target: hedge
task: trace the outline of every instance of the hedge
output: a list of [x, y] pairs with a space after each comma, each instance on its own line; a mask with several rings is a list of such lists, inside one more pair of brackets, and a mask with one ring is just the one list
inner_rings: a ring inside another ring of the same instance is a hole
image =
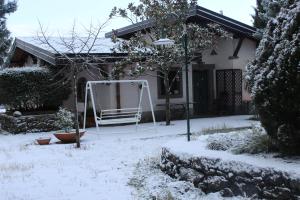
[[39, 67], [33, 66], [30, 67], [7, 68], [0, 70], [0, 104], [6, 105], [11, 110], [27, 111], [46, 110], [52, 110], [57, 109], [59, 105], [61, 105], [63, 100], [69, 96], [69, 87], [65, 85], [52, 84], [55, 82], [52, 79], [53, 73], [48, 69], [44, 67]]

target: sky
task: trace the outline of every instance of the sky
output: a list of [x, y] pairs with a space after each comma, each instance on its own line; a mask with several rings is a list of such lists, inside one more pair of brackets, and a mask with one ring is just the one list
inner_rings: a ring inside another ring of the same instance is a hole
[[[137, 0], [80, 0], [76, 1], [72, 0], [18, 0], [18, 8], [16, 12], [7, 16], [7, 23], [8, 29], [12, 32], [12, 36], [18, 37], [27, 36], [36, 36], [38, 31], [40, 30], [39, 22], [46, 29], [48, 35], [68, 35], [75, 21], [77, 32], [84, 36], [85, 32], [85, 28], [90, 26], [91, 22], [94, 26], [102, 24], [107, 20], [111, 10], [115, 6], [125, 9], [129, 2], [140, 2]], [[252, 26], [252, 20], [251, 16], [254, 12], [253, 8], [255, 5], [256, 0], [198, 0], [199, 5], [219, 13], [222, 9], [224, 15], [232, 18]], [[101, 35], [114, 29], [120, 28], [130, 24], [130, 23], [120, 18], [115, 18], [107, 23]]]

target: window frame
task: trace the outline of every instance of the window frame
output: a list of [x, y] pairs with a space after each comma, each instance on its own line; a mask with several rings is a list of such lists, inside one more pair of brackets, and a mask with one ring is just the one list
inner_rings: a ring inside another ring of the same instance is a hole
[[[178, 98], [182, 98], [183, 96], [183, 75], [182, 70], [181, 70], [178, 68], [173, 68], [175, 69], [171, 69], [170, 72], [178, 72], [179, 78], [179, 85], [180, 83], [179, 89], [179, 93], [177, 94], [171, 94], [170, 97], [172, 99]], [[158, 72], [157, 73], [157, 91], [158, 99], [163, 99], [167, 96], [162, 94], [161, 94], [162, 92], [162, 88], [160, 87], [164, 87], [164, 84], [161, 82], [164, 81], [160, 79], [162, 79], [160, 74], [162, 73]], [[177, 71], [180, 70], [179, 72]]]
[[[80, 77], [77, 82], [77, 101], [81, 103], [84, 102], [85, 102], [85, 96], [86, 84], [88, 80], [84, 77]], [[84, 85], [81, 84], [84, 83]], [[83, 93], [80, 93], [81, 92]]]

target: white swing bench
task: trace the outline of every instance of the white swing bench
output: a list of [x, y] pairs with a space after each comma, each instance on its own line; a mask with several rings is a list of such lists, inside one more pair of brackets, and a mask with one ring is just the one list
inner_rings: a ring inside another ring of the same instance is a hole
[[[95, 122], [97, 129], [103, 125], [110, 125], [123, 124], [136, 123], [136, 128], [141, 119], [142, 115], [142, 111], [141, 106], [143, 94], [144, 89], [146, 89], [148, 94], [148, 98], [152, 114], [153, 123], [154, 127], [156, 125], [155, 118], [152, 101], [149, 88], [148, 81], [146, 80], [113, 80], [109, 81], [88, 81], [86, 85], [85, 101], [84, 120], [83, 128], [85, 129], [86, 125], [86, 115], [88, 99], [88, 93], [90, 94], [93, 110]], [[93, 90], [93, 85], [100, 84], [110, 84], [112, 83], [132, 83], [141, 84], [139, 99], [138, 106], [135, 108], [108, 109], [101, 109], [99, 117], [97, 114]]]
[[128, 123], [139, 123], [141, 119], [141, 115], [140, 110], [139, 108], [128, 108], [124, 109], [112, 109], [102, 110], [100, 111], [100, 115], [101, 116], [97, 117], [97, 123], [100, 125], [121, 124]]

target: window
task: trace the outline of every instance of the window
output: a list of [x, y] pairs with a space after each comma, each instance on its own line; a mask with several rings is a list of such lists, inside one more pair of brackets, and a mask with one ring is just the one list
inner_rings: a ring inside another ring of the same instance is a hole
[[[171, 87], [170, 92], [170, 97], [173, 98], [180, 98], [183, 96], [182, 89], [182, 73], [177, 70], [171, 70], [169, 73], [168, 78], [169, 76], [169, 83]], [[160, 98], [164, 98], [166, 94], [166, 90], [164, 84], [164, 79], [160, 76], [164, 76], [162, 75], [161, 74], [158, 78], [158, 97]]]
[[78, 101], [80, 102], [84, 102], [85, 98], [84, 100], [85, 96], [85, 89], [87, 81], [86, 78], [82, 77], [78, 79], [77, 87], [77, 91]]

